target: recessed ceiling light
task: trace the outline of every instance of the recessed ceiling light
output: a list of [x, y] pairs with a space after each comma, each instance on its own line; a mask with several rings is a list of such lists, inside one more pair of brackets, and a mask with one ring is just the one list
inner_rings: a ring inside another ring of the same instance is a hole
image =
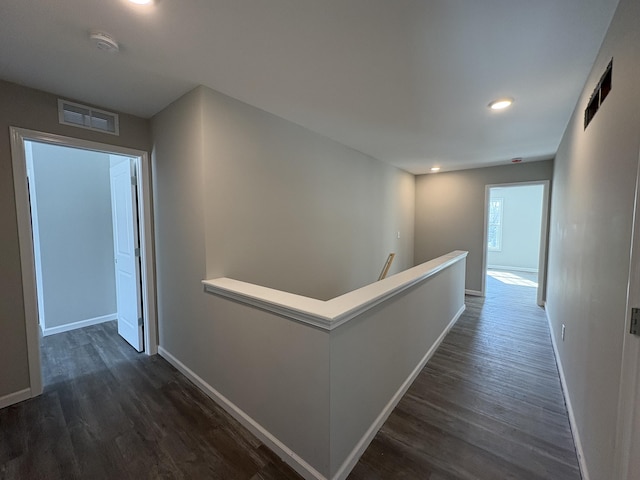
[[440, 169], [440, 167], [432, 167], [430, 170], [433, 172], [438, 172]]
[[153, 3], [153, 0], [128, 0], [132, 3], [141, 5], [145, 5]]
[[500, 110], [504, 109], [508, 107], [512, 104], [514, 100], [511, 98], [502, 98], [493, 101], [487, 106], [493, 110]]

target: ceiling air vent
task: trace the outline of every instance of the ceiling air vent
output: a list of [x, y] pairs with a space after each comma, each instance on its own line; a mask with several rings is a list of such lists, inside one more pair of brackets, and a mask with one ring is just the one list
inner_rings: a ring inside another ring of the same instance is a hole
[[612, 66], [613, 58], [609, 63], [590, 99], [584, 115], [584, 128], [586, 129], [612, 88]]
[[87, 106], [59, 99], [58, 104], [59, 123], [116, 135], [119, 135], [119, 119], [118, 114], [97, 109]]

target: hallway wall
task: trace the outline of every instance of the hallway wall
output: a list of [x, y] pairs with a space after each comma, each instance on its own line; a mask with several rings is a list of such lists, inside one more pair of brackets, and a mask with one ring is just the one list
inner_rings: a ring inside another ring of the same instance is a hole
[[[414, 176], [408, 174], [280, 118], [204, 87], [197, 87], [153, 118], [153, 154], [159, 326], [161, 353], [172, 356], [266, 428], [274, 428], [274, 434], [288, 442], [316, 468], [328, 470], [328, 454], [286, 418], [290, 412], [309, 407], [314, 413], [303, 418], [318, 432], [329, 432], [327, 412], [315, 406], [327, 392], [316, 392], [319, 384], [312, 379], [328, 375], [328, 363], [308, 362], [319, 350], [328, 356], [328, 347], [321, 331], [273, 316], [273, 323], [260, 322], [260, 310], [240, 314], [236, 305], [203, 292], [201, 280], [223, 276], [324, 300], [376, 281], [389, 252], [398, 253], [394, 271], [413, 266]], [[250, 385], [279, 385], [263, 393], [279, 406], [266, 409]], [[297, 358], [283, 369], [283, 358]]]
[[114, 145], [125, 146], [150, 151], [150, 134], [149, 121], [138, 117], [124, 114], [120, 114], [120, 136], [116, 136], [60, 124], [58, 120], [58, 96], [0, 80], [0, 163], [0, 246], [0, 270], [2, 274], [0, 278], [0, 349], [2, 353], [0, 364], [0, 397], [29, 388], [29, 377], [21, 271], [9, 130], [10, 126], [20, 127]]
[[482, 290], [482, 266], [484, 242], [485, 202], [485, 186], [491, 184], [512, 183], [543, 180], [551, 180], [553, 175], [553, 160], [535, 162], [422, 175], [416, 177], [415, 238], [415, 251], [414, 256], [416, 264], [444, 254], [454, 249], [470, 251], [467, 258], [466, 289], [477, 292]]
[[[626, 334], [626, 303], [634, 203], [640, 144], [640, 90], [637, 83], [640, 78], [640, 3], [636, 0], [620, 0], [619, 5], [560, 145], [555, 162], [551, 217], [551, 226], [548, 275], [547, 309], [562, 366], [589, 477], [594, 480], [615, 478], [614, 464], [623, 339]], [[589, 125], [584, 128], [584, 111], [599, 80], [613, 57], [612, 89]], [[560, 338], [563, 323], [566, 327], [565, 339]]]

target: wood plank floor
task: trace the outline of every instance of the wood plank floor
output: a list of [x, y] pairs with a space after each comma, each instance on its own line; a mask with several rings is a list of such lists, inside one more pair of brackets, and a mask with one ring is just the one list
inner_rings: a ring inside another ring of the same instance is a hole
[[[267, 448], [159, 356], [149, 357], [138, 354], [116, 334], [114, 322], [43, 338], [44, 395], [0, 410], [0, 479], [212, 479], [283, 480], [301, 478]], [[535, 290], [506, 277], [489, 278], [487, 298], [466, 297], [467, 309], [372, 442], [350, 475], [349, 480], [401, 479], [556, 480], [580, 478], [544, 313], [535, 303]]]
[[45, 390], [42, 396], [0, 410], [0, 480], [47, 479], [246, 479], [257, 480], [296, 479], [301, 478], [252, 435], [159, 356], [150, 357], [137, 353], [117, 335], [115, 321], [43, 338], [42, 344], [43, 370]]
[[352, 480], [393, 478], [442, 480], [455, 479], [580, 480], [577, 460], [544, 311], [536, 305], [535, 276], [498, 271], [495, 276], [488, 276], [487, 298], [466, 296], [466, 310], [380, 430], [348, 478]]

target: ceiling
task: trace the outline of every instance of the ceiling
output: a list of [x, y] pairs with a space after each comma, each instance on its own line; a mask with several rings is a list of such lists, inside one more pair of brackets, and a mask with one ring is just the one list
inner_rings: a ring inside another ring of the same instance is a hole
[[[296, 123], [374, 157], [416, 174], [428, 172], [433, 165], [447, 170], [507, 163], [520, 156], [525, 162], [553, 157], [619, 0], [159, 0], [151, 7], [131, 4], [125, 0], [1, 0], [0, 9], [0, 78], [111, 109], [149, 118], [198, 84], [207, 86]], [[111, 54], [97, 49], [88, 38], [90, 29], [107, 31], [120, 43], [120, 53]], [[516, 99], [511, 108], [498, 113], [487, 108], [488, 102], [505, 95]]]

